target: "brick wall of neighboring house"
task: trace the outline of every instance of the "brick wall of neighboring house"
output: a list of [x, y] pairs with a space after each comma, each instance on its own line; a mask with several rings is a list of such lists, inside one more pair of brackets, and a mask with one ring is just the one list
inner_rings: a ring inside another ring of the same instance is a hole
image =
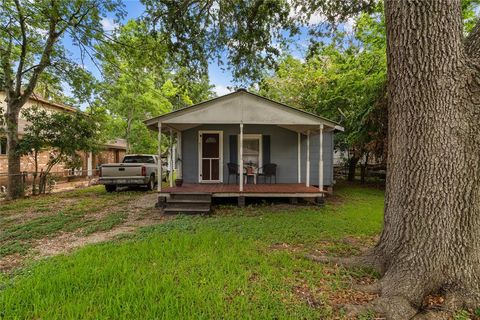
[[102, 164], [113, 163], [117, 163], [122, 161], [126, 153], [126, 151], [121, 149], [116, 149], [110, 148], [105, 150], [104, 150], [97, 153], [97, 154], [93, 155], [93, 168], [96, 169]]
[[[23, 156], [21, 160], [21, 172], [34, 172], [35, 166], [33, 156]], [[38, 157], [38, 164], [39, 170], [46, 167], [51, 154], [47, 151], [40, 153]], [[6, 155], [0, 155], [0, 173], [7, 173], [8, 169], [8, 160]], [[51, 171], [54, 172], [60, 172], [64, 170], [64, 164], [61, 163], [54, 166]]]
[[[109, 148], [92, 155], [92, 169], [95, 170], [98, 166], [102, 164], [118, 162], [122, 161], [122, 160], [125, 155], [125, 150]], [[7, 182], [8, 160], [6, 155], [0, 155], [0, 186], [6, 186]], [[21, 171], [30, 173], [34, 172], [34, 162], [33, 157], [25, 156], [21, 160]], [[88, 174], [88, 153], [80, 152], [79, 154], [82, 163], [81, 167], [84, 176]], [[49, 157], [49, 152], [45, 151], [40, 154], [38, 163], [39, 171], [43, 168], [46, 168]], [[51, 171], [53, 173], [63, 174], [66, 176], [69, 174], [66, 170], [65, 164], [61, 163], [54, 166]], [[97, 171], [93, 171], [93, 175], [97, 175]]]
[[[96, 154], [93, 154], [92, 164], [92, 168], [95, 169], [99, 165], [109, 163], [114, 163], [121, 162], [126, 153], [125, 150], [117, 149], [107, 149], [101, 151]], [[21, 172], [33, 172], [35, 167], [33, 157], [29, 156], [24, 156], [21, 160]], [[45, 168], [50, 157], [49, 152], [45, 151], [39, 155], [38, 160], [39, 171], [43, 168]], [[6, 155], [0, 155], [0, 174], [6, 174], [8, 170], [8, 160]], [[81, 169], [85, 171], [88, 169], [88, 153], [80, 152], [78, 155], [80, 156], [82, 165]], [[59, 163], [52, 168], [51, 172], [62, 172], [66, 169], [64, 163]]]

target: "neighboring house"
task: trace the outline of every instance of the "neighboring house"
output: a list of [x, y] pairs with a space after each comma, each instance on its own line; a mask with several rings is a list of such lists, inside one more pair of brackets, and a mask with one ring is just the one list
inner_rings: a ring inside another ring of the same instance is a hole
[[343, 131], [342, 127], [330, 120], [268, 99], [241, 89], [235, 92], [145, 121], [149, 128], [170, 135], [169, 140], [177, 139], [177, 177], [181, 177], [184, 183], [182, 187], [173, 187], [173, 180], [168, 188], [159, 187], [160, 197], [169, 198], [175, 193], [196, 192], [206, 192], [215, 197], [227, 196], [239, 198], [239, 204], [243, 203], [245, 197], [322, 197], [327, 188], [333, 186], [333, 137], [335, 131]]
[[[82, 163], [81, 167], [77, 168], [73, 174], [91, 176], [95, 174], [97, 166], [101, 164], [121, 161], [126, 152], [126, 141], [122, 139], [118, 139], [104, 145], [101, 151], [95, 154], [79, 152]], [[19, 135], [21, 140], [28, 122], [22, 117], [22, 112], [30, 108], [36, 107], [55, 112], [77, 112], [78, 110], [72, 107], [62, 104], [53, 102], [33, 94], [22, 109], [19, 119]], [[0, 185], [4, 185], [6, 178], [6, 174], [8, 170], [8, 161], [6, 153], [6, 137], [0, 134], [0, 176], [4, 176], [0, 180]], [[29, 156], [23, 156], [21, 162], [21, 172], [34, 172], [34, 167], [33, 158]], [[51, 150], [46, 150], [39, 155], [39, 170], [45, 167], [50, 157]], [[67, 171], [64, 163], [56, 164], [52, 169], [52, 173], [62, 173]], [[5, 97], [5, 92], [0, 92], [0, 106], [5, 112], [6, 108]]]

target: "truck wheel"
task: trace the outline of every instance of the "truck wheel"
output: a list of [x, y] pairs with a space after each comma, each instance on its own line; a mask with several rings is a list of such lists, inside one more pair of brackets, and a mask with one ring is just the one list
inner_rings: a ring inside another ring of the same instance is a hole
[[152, 176], [150, 176], [150, 179], [147, 186], [148, 190], [153, 191], [155, 188], [155, 178], [152, 174]]
[[111, 192], [115, 192], [117, 188], [117, 186], [115, 185], [105, 185], [105, 187], [106, 191], [110, 193]]

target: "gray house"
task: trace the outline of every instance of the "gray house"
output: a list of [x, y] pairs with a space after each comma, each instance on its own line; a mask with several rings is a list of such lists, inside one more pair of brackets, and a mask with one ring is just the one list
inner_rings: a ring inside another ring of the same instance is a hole
[[[232, 93], [147, 120], [146, 124], [150, 129], [164, 133], [171, 142], [176, 141], [176, 146], [171, 148], [176, 150], [176, 166], [177, 178], [183, 179], [183, 186], [175, 186], [171, 177], [168, 188], [158, 186], [160, 198], [167, 202], [167, 210], [171, 207], [179, 207], [182, 201], [175, 202], [175, 198], [186, 200], [188, 194], [199, 198], [199, 194], [207, 194], [206, 198], [217, 197], [239, 197], [239, 204], [243, 204], [245, 197], [288, 197], [294, 199], [301, 197], [322, 197], [326, 187], [331, 187], [333, 183], [333, 136], [336, 131], [343, 131], [343, 128], [331, 120], [288, 106], [240, 89]], [[165, 137], [159, 133], [159, 141]]]

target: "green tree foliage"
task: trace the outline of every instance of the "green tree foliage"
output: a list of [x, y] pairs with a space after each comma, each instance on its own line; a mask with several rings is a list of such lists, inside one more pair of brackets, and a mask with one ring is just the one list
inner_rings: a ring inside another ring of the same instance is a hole
[[50, 112], [44, 109], [32, 108], [24, 110], [23, 115], [28, 124], [25, 129], [25, 132], [17, 147], [17, 153], [20, 155], [31, 155], [34, 160], [34, 167], [32, 191], [35, 195], [37, 191], [37, 178], [39, 173], [38, 162], [38, 157], [40, 152], [48, 150], [50, 155], [49, 159], [46, 166], [39, 176], [40, 179], [38, 189], [39, 193], [44, 193], [46, 185], [47, 179], [53, 166], [61, 162], [66, 163], [75, 161], [78, 157], [78, 152], [88, 152], [98, 150], [99, 142], [99, 127], [94, 118], [80, 112], [74, 112], [70, 113], [62, 112]]
[[190, 81], [187, 68], [177, 68], [169, 62], [165, 46], [155, 37], [150, 34], [145, 23], [131, 20], [119, 29], [112, 37], [112, 41], [102, 43], [96, 47], [97, 56], [101, 62], [104, 81], [101, 85], [101, 102], [111, 117], [106, 124], [110, 137], [123, 137], [127, 140], [129, 153], [155, 153], [157, 149], [157, 142], [156, 135], [147, 129], [143, 122], [147, 119], [191, 104], [205, 99], [211, 96], [211, 88], [205, 76], [196, 81]]
[[345, 132], [336, 136], [336, 144], [339, 149], [352, 151], [352, 157], [355, 162], [369, 152], [374, 152], [378, 157], [383, 155], [386, 136], [386, 113], [384, 104], [386, 72], [385, 37], [383, 16], [379, 14], [361, 14], [355, 20], [355, 29], [353, 37], [340, 31], [335, 34], [334, 41], [328, 45], [318, 44], [311, 47], [304, 62], [291, 56], [285, 57], [279, 65], [273, 76], [267, 77], [260, 82], [260, 93], [264, 95], [310, 112], [323, 115], [341, 123], [345, 128]]

